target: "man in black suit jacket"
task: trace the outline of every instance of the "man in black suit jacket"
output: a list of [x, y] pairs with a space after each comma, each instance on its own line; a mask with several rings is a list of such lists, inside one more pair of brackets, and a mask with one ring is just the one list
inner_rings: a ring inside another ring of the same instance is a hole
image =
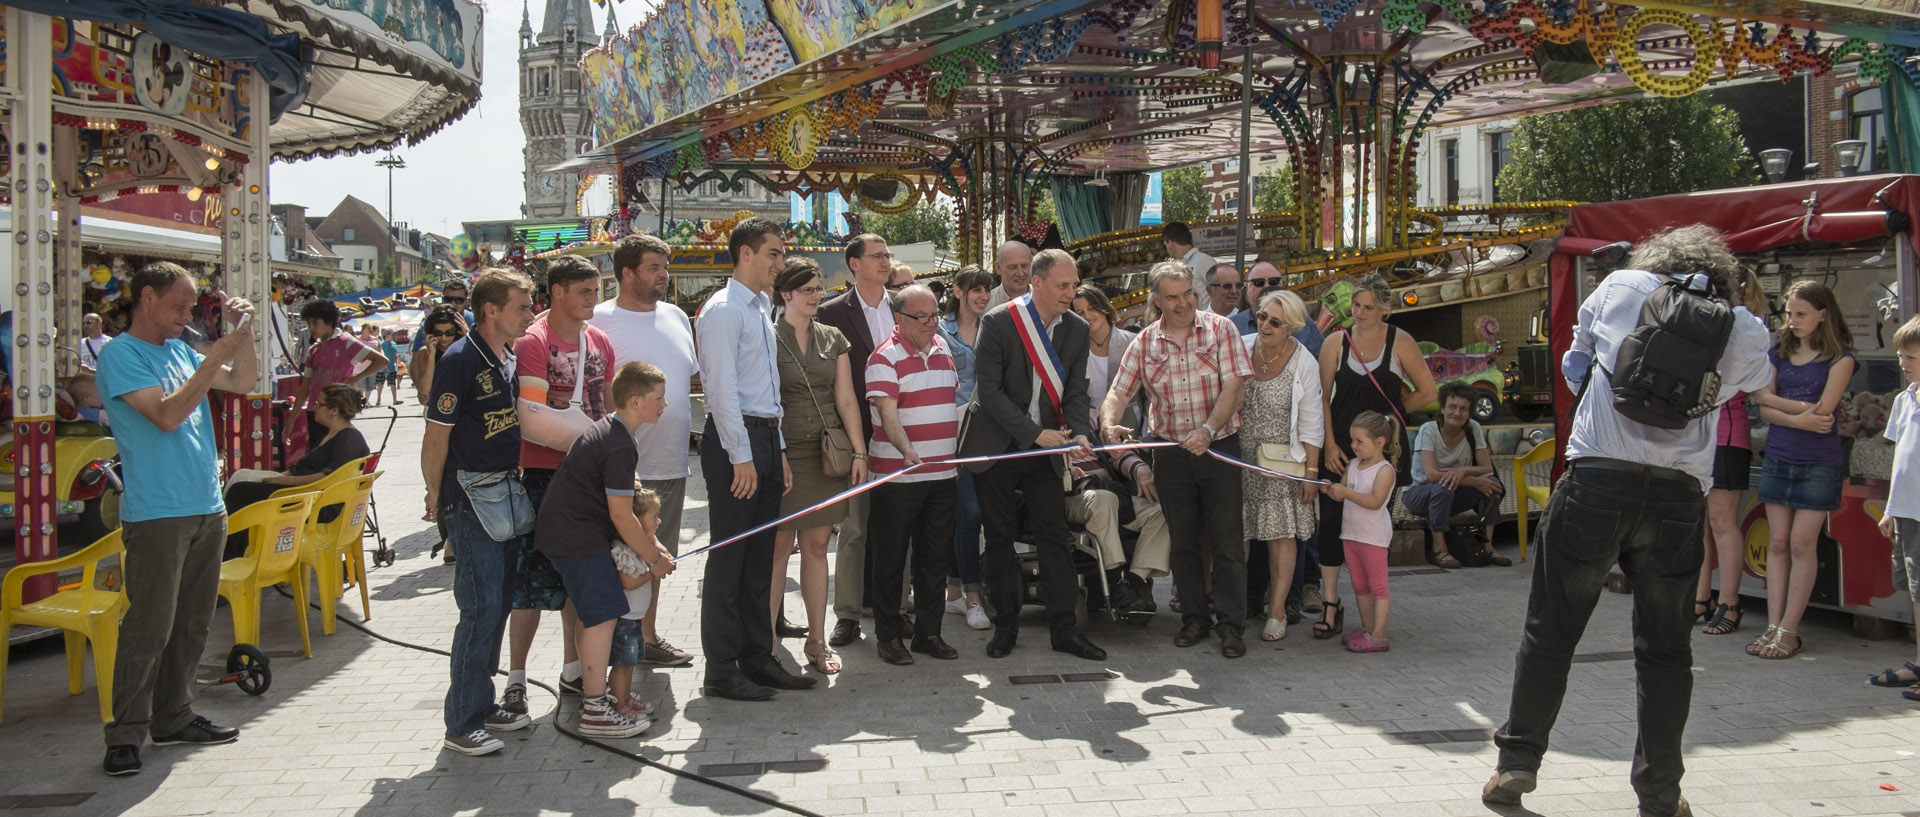
[[[862, 439], [873, 439], [872, 414], [867, 408], [865, 377], [868, 360], [879, 342], [884, 342], [893, 333], [894, 321], [887, 295], [893, 287], [891, 257], [886, 241], [878, 235], [864, 234], [853, 237], [845, 248], [847, 263], [855, 281], [845, 292], [823, 303], [816, 313], [816, 320], [840, 330], [850, 343], [848, 355], [854, 391], [861, 405]], [[848, 513], [840, 528], [840, 537], [836, 554], [834, 610], [837, 620], [828, 642], [835, 647], [845, 646], [859, 637], [861, 612], [867, 601], [865, 579], [868, 560], [865, 545], [869, 494], [863, 494], [847, 501]], [[912, 281], [910, 273], [899, 284], [902, 288]], [[902, 635], [911, 640], [910, 630]]]
[[[1093, 432], [1086, 370], [1090, 329], [1070, 308], [1079, 280], [1075, 261], [1064, 250], [1044, 250], [1032, 260], [1032, 301], [1063, 365], [1064, 388], [1058, 410], [1038, 383], [1011, 310], [1027, 308], [1023, 298], [989, 310], [981, 319], [976, 347], [974, 396], [963, 413], [958, 456], [966, 458], [1078, 443], [1087, 447]], [[1054, 455], [972, 464], [987, 538], [982, 571], [994, 612], [995, 631], [986, 651], [991, 658], [1007, 657], [1017, 637], [1022, 588], [1012, 544], [1017, 534], [1015, 493], [1022, 493], [1039, 565], [1053, 649], [1093, 660], [1103, 660], [1107, 653], [1074, 629], [1074, 608], [1079, 594], [1069, 541], [1063, 481], [1067, 465], [1065, 455]]]

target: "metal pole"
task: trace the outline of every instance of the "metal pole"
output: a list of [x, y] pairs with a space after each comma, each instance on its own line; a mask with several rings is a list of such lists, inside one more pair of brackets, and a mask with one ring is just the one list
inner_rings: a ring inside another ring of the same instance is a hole
[[1239, 162], [1239, 211], [1237, 215], [1236, 240], [1236, 267], [1244, 277], [1247, 267], [1248, 213], [1252, 206], [1251, 193], [1250, 132], [1251, 127], [1252, 86], [1254, 48], [1250, 45], [1243, 50], [1242, 93], [1240, 123], [1241, 132]]
[[[13, 337], [5, 339], [13, 349], [11, 378], [15, 443], [14, 469], [18, 494], [12, 513], [16, 564], [55, 558], [57, 494], [53, 484], [54, 400], [56, 234], [63, 228], [52, 220], [59, 208], [58, 172], [54, 168], [51, 35], [52, 21], [50, 17], [9, 6], [5, 11], [7, 38], [5, 82], [10, 96], [8, 146], [16, 146], [11, 170], [14, 187], [12, 237], [15, 284], [9, 301], [14, 314]], [[22, 601], [37, 601], [55, 591], [55, 576], [45, 575], [27, 579]]]

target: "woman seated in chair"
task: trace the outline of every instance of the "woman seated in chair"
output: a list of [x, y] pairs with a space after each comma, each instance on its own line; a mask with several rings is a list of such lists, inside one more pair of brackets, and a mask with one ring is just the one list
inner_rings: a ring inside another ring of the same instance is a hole
[[[229, 481], [225, 494], [226, 509], [230, 514], [248, 505], [268, 499], [275, 491], [314, 483], [348, 463], [369, 456], [370, 449], [363, 435], [350, 422], [364, 408], [365, 400], [351, 384], [334, 384], [325, 387], [314, 410], [317, 420], [326, 430], [325, 437], [311, 446], [303, 457], [284, 473], [260, 470], [238, 470]], [[232, 560], [245, 554], [246, 534], [242, 531], [229, 536], [225, 557]], [[323, 509], [320, 521], [325, 522], [338, 513], [336, 509]]]
[[[1484, 430], [1469, 417], [1475, 394], [1471, 388], [1454, 382], [1440, 387], [1441, 419], [1425, 423], [1417, 434], [1413, 464], [1414, 484], [1403, 493], [1402, 500], [1409, 511], [1425, 518], [1432, 539], [1430, 562], [1444, 568], [1460, 568], [1463, 564], [1450, 553], [1445, 539], [1457, 514], [1475, 515], [1483, 528], [1483, 541], [1467, 544], [1476, 550], [1484, 547], [1484, 561], [1503, 566], [1511, 565], [1511, 560], [1494, 550], [1490, 535], [1500, 516], [1499, 505], [1505, 489], [1495, 474]], [[1475, 566], [1485, 563], [1475, 560]]]

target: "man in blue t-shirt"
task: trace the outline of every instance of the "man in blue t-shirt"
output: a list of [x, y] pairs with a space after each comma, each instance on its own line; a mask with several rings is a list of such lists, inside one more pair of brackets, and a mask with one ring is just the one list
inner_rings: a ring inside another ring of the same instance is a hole
[[[428, 520], [440, 520], [455, 552], [454, 598], [459, 611], [452, 649], [450, 679], [445, 701], [446, 748], [468, 755], [487, 755], [505, 746], [487, 730], [513, 731], [531, 724], [528, 716], [495, 706], [493, 681], [508, 616], [514, 560], [533, 527], [533, 509], [528, 506], [518, 473], [521, 437], [515, 402], [518, 392], [512, 346], [534, 320], [532, 281], [521, 273], [495, 269], [483, 272], [472, 291], [480, 315], [470, 334], [451, 345], [434, 367], [422, 456]], [[511, 511], [517, 503], [525, 513]]]
[[[113, 776], [140, 772], [139, 745], [150, 735], [155, 745], [228, 743], [238, 738], [238, 730], [216, 725], [193, 712], [196, 670], [216, 605], [221, 557], [227, 532], [212, 419], [206, 398], [209, 388], [245, 394], [253, 391], [257, 370], [253, 330], [237, 327], [209, 346], [205, 356], [178, 339], [199, 305], [193, 278], [171, 262], [155, 262], [137, 271], [128, 285], [133, 305], [129, 330], [106, 344], [100, 354], [98, 388], [115, 423], [116, 443], [125, 468], [121, 516], [128, 609], [119, 632], [112, 692], [113, 721], [106, 725], [104, 771]], [[254, 315], [251, 303], [234, 297], [223, 302], [224, 316], [243, 321]]]

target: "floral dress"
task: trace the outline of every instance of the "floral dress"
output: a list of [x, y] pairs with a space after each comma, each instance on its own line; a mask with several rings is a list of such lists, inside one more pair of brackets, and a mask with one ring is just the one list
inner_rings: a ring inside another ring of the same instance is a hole
[[[1316, 526], [1316, 508], [1302, 500], [1298, 485], [1290, 481], [1245, 471], [1243, 475], [1243, 524], [1247, 538], [1262, 541], [1292, 538], [1298, 540], [1312, 537]], [[1295, 370], [1303, 360], [1313, 360], [1303, 349], [1296, 347], [1285, 368], [1272, 378], [1264, 380], [1249, 378], [1244, 385], [1243, 420], [1240, 432], [1242, 448], [1250, 461], [1256, 457], [1259, 445], [1267, 443], [1290, 444], [1294, 425], [1292, 410]]]

